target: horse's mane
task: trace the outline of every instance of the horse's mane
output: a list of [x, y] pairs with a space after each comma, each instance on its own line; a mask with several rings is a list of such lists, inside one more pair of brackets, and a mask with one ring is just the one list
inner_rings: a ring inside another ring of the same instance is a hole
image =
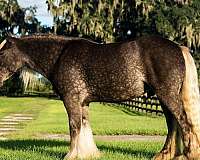
[[87, 41], [93, 43], [97, 43], [91, 40], [86, 39], [78, 37], [68, 37], [60, 35], [50, 34], [32, 34], [34, 35], [29, 35], [21, 36], [21, 38], [19, 39], [26, 40], [54, 40], [59, 42], [68, 41]]

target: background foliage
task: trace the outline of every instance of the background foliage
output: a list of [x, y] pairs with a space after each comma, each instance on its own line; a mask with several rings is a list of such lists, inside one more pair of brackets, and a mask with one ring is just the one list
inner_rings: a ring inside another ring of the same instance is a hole
[[[36, 11], [36, 7], [31, 6], [27, 8], [23, 8], [19, 6], [17, 0], [0, 0], [0, 40], [3, 40], [9, 34], [17, 35], [17, 36], [33, 34], [34, 33], [46, 33], [51, 32], [51, 28], [49, 28], [45, 26], [41, 26], [41, 24], [35, 16]], [[32, 78], [27, 81], [23, 82], [21, 77], [21, 73], [23, 73], [23, 70], [20, 70], [20, 71], [13, 75], [10, 79], [5, 82], [4, 86], [0, 90], [0, 94], [4, 95], [8, 95], [12, 96], [21, 95], [26, 91], [34, 90], [37, 91], [44, 91], [51, 90], [51, 86], [47, 80], [43, 77], [39, 76], [36, 72], [29, 70], [28, 71], [27, 77], [31, 77]]]
[[94, 39], [108, 42], [119, 41], [148, 34], [156, 34], [196, 49], [200, 47], [200, 1], [198, 0], [189, 1], [179, 0], [105, 0], [48, 0], [47, 2], [49, 10], [54, 17], [54, 32], [58, 34], [81, 36], [82, 37], [90, 37]]

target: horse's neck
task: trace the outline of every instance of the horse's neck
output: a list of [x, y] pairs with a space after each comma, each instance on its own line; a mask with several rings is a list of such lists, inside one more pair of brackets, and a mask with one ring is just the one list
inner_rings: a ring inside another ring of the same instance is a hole
[[49, 42], [45, 41], [33, 40], [31, 41], [29, 41], [25, 42], [22, 48], [24, 53], [27, 55], [28, 59], [27, 63], [30, 68], [42, 74], [47, 77], [49, 77], [58, 58], [62, 52], [63, 48], [65, 47], [63, 43], [59, 44], [60, 43], [55, 43], [51, 41]]

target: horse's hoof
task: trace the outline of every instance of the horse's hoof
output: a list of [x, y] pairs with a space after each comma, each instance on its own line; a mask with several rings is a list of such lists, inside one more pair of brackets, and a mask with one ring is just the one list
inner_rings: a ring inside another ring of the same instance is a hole
[[156, 154], [153, 158], [153, 160], [170, 160], [174, 158], [174, 154], [173, 154], [167, 150], [162, 150], [161, 152]]
[[90, 153], [85, 153], [87, 154], [83, 153], [72, 152], [74, 151], [70, 152], [65, 156], [64, 160], [68, 160], [81, 159], [90, 159], [99, 158], [100, 156], [100, 152], [98, 151]]
[[64, 158], [64, 160], [70, 160], [78, 158], [77, 157], [77, 153], [76, 153], [72, 151], [73, 152], [70, 151]]

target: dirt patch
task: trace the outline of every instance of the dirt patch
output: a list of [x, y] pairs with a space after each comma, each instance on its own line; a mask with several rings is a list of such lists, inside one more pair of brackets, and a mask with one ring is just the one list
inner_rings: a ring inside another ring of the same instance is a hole
[[[98, 135], [94, 135], [94, 139], [98, 141], [160, 141], [164, 142], [166, 138], [165, 136], [151, 136], [135, 135], [113, 135], [115, 136], [111, 135], [112, 136], [106, 135], [102, 135], [104, 136]], [[46, 135], [42, 134], [44, 135], [38, 135], [37, 138], [46, 139], [58, 139], [56, 140], [63, 139], [68, 141], [70, 140], [70, 136], [69, 135], [59, 134], [44, 134]]]

